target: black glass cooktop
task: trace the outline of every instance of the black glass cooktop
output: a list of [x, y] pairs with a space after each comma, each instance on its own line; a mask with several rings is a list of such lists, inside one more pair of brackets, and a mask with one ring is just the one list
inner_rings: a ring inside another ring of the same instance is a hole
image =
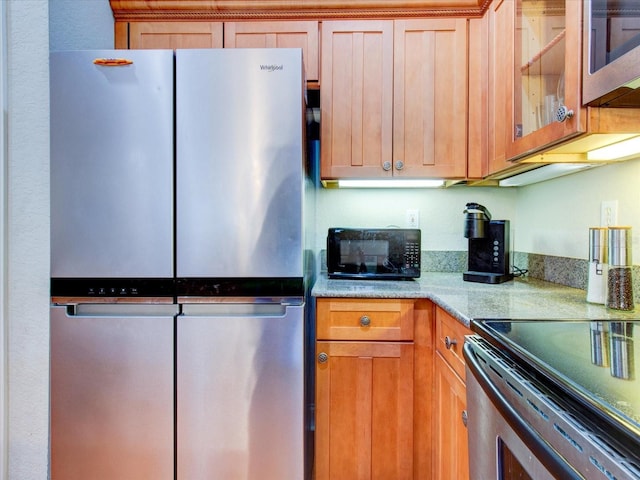
[[472, 322], [472, 329], [495, 346], [522, 361], [531, 369], [589, 408], [602, 418], [620, 428], [632, 438], [640, 439], [640, 320], [615, 322], [608, 321], [524, 320], [512, 321], [483, 319]]

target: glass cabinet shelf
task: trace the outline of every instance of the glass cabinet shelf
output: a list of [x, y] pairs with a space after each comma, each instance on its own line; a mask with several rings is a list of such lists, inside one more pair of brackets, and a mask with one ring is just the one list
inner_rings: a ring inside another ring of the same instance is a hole
[[[522, 75], [539, 75], [541, 71], [545, 74], [552, 74], [561, 75], [561, 68], [559, 72], [557, 67], [563, 67], [564, 63], [566, 28], [557, 35], [539, 52], [535, 55], [525, 64], [521, 66], [520, 70]], [[553, 70], [555, 67], [556, 71]]]

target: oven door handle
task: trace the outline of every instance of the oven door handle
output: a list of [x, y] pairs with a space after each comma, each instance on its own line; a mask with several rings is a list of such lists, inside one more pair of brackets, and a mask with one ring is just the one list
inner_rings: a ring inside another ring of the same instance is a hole
[[[524, 421], [487, 375], [478, 361], [471, 342], [465, 341], [463, 348], [463, 355], [466, 361], [466, 367], [490, 399], [493, 404], [514, 431], [528, 447], [534, 455], [554, 477], [569, 480], [584, 480], [584, 477], [575, 470], [561, 457], [555, 451], [528, 423]], [[471, 413], [468, 418], [468, 424], [473, 423], [473, 417]], [[469, 381], [469, 375], [466, 380]]]

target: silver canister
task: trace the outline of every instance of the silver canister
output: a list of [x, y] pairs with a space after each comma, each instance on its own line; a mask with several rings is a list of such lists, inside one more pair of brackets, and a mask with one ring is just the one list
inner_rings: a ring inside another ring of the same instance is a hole
[[605, 367], [609, 365], [609, 327], [607, 322], [595, 321], [590, 323], [591, 363], [597, 366]]
[[613, 377], [629, 380], [635, 378], [634, 363], [635, 365], [634, 355], [633, 322], [610, 322], [610, 372]]
[[609, 227], [608, 232], [608, 267], [607, 298], [606, 307], [621, 310], [632, 310], [634, 306], [632, 279], [632, 251], [631, 247], [632, 237], [632, 232], [631, 227]]
[[589, 229], [589, 252], [587, 301], [591, 303], [605, 304], [607, 289], [607, 274], [608, 268], [607, 264], [608, 258], [608, 229], [605, 227], [593, 227]]

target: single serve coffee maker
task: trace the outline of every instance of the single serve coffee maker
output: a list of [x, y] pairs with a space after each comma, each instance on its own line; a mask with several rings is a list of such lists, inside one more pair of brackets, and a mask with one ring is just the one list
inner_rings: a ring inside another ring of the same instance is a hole
[[464, 235], [468, 240], [468, 270], [463, 273], [463, 280], [473, 282], [496, 284], [511, 280], [513, 276], [510, 272], [510, 261], [509, 220], [492, 220], [490, 212], [482, 205], [475, 203], [467, 203], [464, 211], [465, 215]]

